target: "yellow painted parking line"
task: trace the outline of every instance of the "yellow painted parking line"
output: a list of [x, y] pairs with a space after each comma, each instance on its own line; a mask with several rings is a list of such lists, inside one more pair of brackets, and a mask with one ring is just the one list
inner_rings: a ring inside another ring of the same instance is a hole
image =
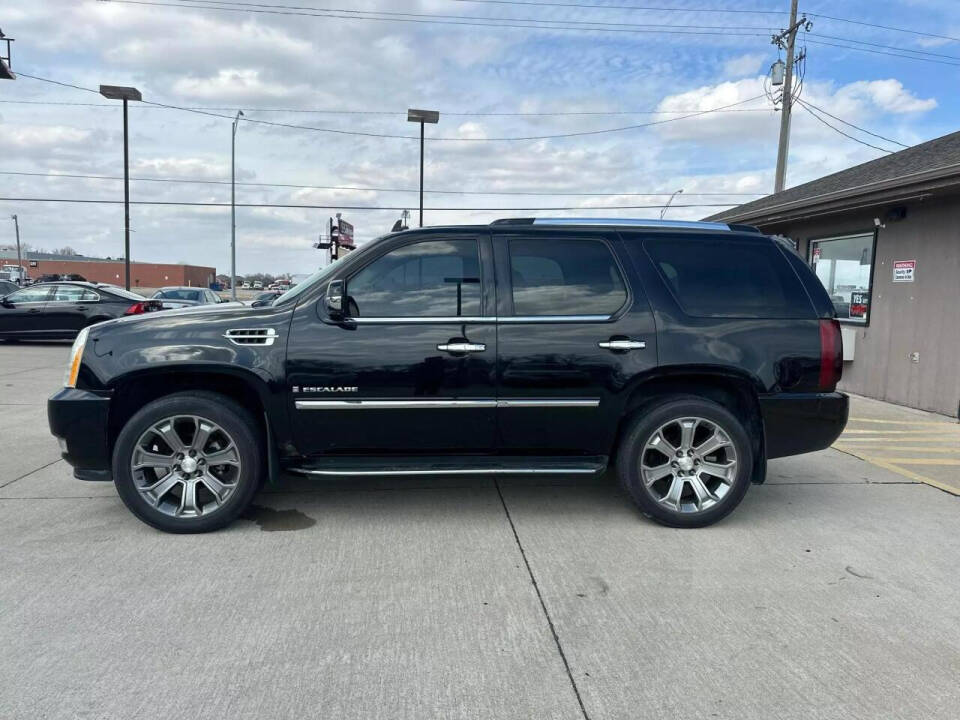
[[871, 437], [867, 438], [859, 437], [848, 437], [844, 434], [839, 437], [837, 442], [862, 444], [865, 443], [900, 443], [927, 442], [951, 444], [955, 442], [960, 442], [960, 436], [948, 435], [939, 436], [935, 435], [924, 438], [910, 437], [899, 437], [895, 438], [885, 437]]
[[866, 459], [871, 460], [881, 460], [892, 463], [914, 465], [941, 466], [960, 466], [960, 459], [938, 458], [912, 458], [898, 457], [876, 456], [867, 456]]
[[[907, 446], [897, 445], [894, 449], [899, 452], [903, 451], [948, 454], [960, 454], [960, 446], [954, 447], [938, 447], [916, 446]], [[836, 442], [833, 447], [840, 449], [846, 449], [851, 450], [855, 449], [866, 450], [878, 450], [881, 448], [875, 448], [871, 447], [865, 448], [857, 448], [853, 446], [849, 446], [841, 442]]]
[[953, 430], [947, 430], [950, 426], [944, 424], [944, 430], [935, 431], [925, 430], [893, 430], [853, 429], [845, 429], [843, 434], [868, 434], [875, 435], [879, 434], [886, 435], [922, 435], [937, 434], [949, 434], [960, 438], [960, 428]]
[[952, 425], [956, 426], [958, 424], [944, 421], [907, 421], [867, 418], [850, 417], [848, 422], [858, 422], [884, 424], [905, 425], [917, 425], [932, 426], [941, 425], [948, 426]]
[[955, 495], [960, 495], [960, 487], [953, 486], [931, 478], [924, 476], [884, 459], [875, 458], [868, 460], [873, 464], [879, 467], [886, 469], [909, 479], [935, 487], [939, 489]]

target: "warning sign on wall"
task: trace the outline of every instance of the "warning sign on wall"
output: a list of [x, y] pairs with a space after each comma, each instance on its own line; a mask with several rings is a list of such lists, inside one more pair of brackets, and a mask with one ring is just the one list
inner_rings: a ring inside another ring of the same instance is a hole
[[914, 282], [916, 266], [916, 260], [904, 260], [902, 261], [894, 261], [893, 266], [893, 283], [910, 282]]

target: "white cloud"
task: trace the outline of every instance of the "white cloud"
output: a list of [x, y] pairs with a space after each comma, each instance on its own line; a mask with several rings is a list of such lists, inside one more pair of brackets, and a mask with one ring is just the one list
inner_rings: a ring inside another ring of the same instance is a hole
[[925, 112], [936, 108], [938, 104], [935, 98], [920, 99], [906, 89], [900, 81], [895, 79], [860, 81], [849, 84], [838, 90], [837, 95], [841, 98], [850, 98], [870, 102], [878, 108], [886, 112], [899, 114], [904, 113]]
[[723, 65], [723, 74], [727, 77], [736, 78], [754, 75], [761, 70], [763, 65], [769, 58], [769, 54], [757, 53], [748, 53], [725, 61]]

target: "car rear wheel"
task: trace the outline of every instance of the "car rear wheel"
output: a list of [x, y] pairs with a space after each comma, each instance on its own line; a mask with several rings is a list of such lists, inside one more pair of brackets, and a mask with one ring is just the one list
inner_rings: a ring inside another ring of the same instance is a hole
[[723, 406], [708, 400], [697, 398], [671, 398], [643, 411], [627, 429], [617, 457], [617, 473], [621, 483], [644, 514], [663, 524], [675, 527], [701, 527], [714, 523], [727, 515], [740, 503], [750, 483], [753, 460], [751, 444], [741, 421]]
[[117, 440], [113, 461], [115, 484], [122, 501], [139, 519], [158, 529], [175, 533], [195, 533], [211, 531], [226, 526], [247, 507], [258, 487], [263, 465], [261, 443], [256, 423], [248, 411], [229, 398], [215, 393], [195, 392], [174, 394], [149, 403], [127, 422]]

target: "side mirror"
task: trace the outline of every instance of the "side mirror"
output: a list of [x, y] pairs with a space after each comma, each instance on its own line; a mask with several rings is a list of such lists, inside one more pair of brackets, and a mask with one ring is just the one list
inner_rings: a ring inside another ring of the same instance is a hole
[[5, 296], [1, 298], [0, 299], [0, 305], [1, 305], [8, 308], [13, 306], [13, 303]]
[[340, 320], [344, 318], [344, 302], [345, 284], [343, 280], [334, 280], [328, 284], [326, 292], [326, 303], [327, 311], [331, 319], [336, 320]]

